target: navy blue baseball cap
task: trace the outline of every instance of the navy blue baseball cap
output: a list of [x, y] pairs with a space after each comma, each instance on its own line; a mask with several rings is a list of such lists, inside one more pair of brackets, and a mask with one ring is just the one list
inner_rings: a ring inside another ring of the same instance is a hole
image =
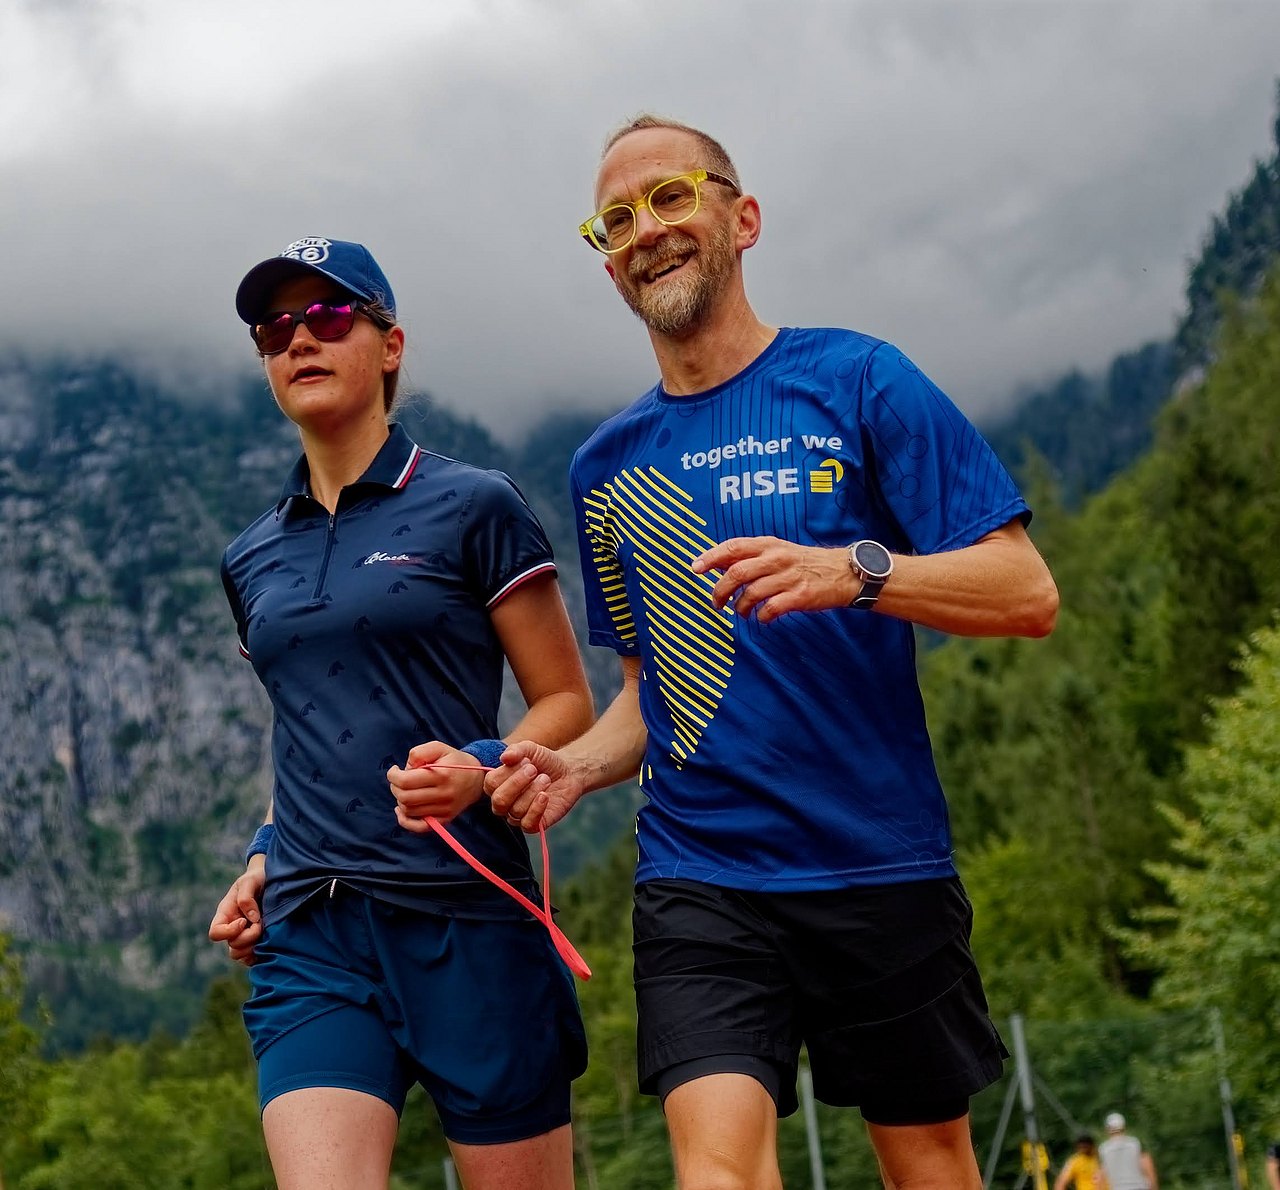
[[362, 301], [381, 303], [395, 316], [395, 301], [389, 282], [368, 249], [357, 243], [307, 236], [290, 243], [279, 255], [257, 264], [245, 275], [236, 292], [236, 311], [245, 323], [252, 325], [260, 321], [271, 295], [280, 283], [301, 273], [312, 272], [330, 279]]

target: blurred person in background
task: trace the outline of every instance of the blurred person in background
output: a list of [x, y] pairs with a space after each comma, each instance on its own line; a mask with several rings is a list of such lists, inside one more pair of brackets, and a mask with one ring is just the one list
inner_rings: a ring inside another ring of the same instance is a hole
[[1106, 1190], [1106, 1183], [1101, 1171], [1096, 1145], [1093, 1135], [1083, 1134], [1076, 1138], [1076, 1150], [1064, 1165], [1054, 1184], [1054, 1190]]
[[1138, 1138], [1128, 1133], [1125, 1117], [1118, 1111], [1107, 1115], [1104, 1124], [1107, 1135], [1099, 1146], [1099, 1158], [1110, 1190], [1158, 1190], [1158, 1178], [1153, 1160]]

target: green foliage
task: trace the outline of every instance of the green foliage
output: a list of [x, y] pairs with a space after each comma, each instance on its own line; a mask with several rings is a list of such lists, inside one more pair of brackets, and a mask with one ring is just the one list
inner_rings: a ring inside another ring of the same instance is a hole
[[[1032, 463], [1038, 538], [1058, 581], [1064, 607], [1055, 634], [1042, 642], [950, 641], [924, 656], [924, 684], [939, 767], [951, 802], [961, 866], [976, 909], [974, 943], [996, 1017], [1024, 1012], [1036, 1072], [1076, 1119], [1095, 1128], [1106, 1109], [1125, 1109], [1160, 1161], [1163, 1186], [1223, 1185], [1226, 1169], [1208, 1005], [1221, 1006], [1238, 1118], [1256, 1154], [1280, 1115], [1280, 1081], [1277, 1077], [1280, 934], [1277, 880], [1275, 636], [1265, 629], [1243, 671], [1232, 663], [1242, 640], [1266, 626], [1280, 604], [1280, 484], [1280, 278], [1275, 278], [1226, 319], [1213, 368], [1164, 412], [1150, 454], [1069, 517], [1053, 499], [1053, 469]], [[975, 1138], [992, 1127], [992, 1091], [974, 1101]], [[1046, 1130], [1056, 1161], [1067, 1152], [1072, 1128], [1058, 1121]], [[999, 1167], [1012, 1183], [1018, 1165], [1011, 1151]]]
[[1280, 608], [1280, 554], [1273, 544], [1280, 517], [1280, 282], [1278, 277], [1227, 324], [1216, 367], [1163, 416], [1155, 447], [1145, 459], [1070, 517], [1051, 507], [1044, 529], [1033, 525], [1059, 585], [1063, 608], [1055, 634], [1043, 642], [951, 641], [926, 653], [923, 682], [939, 767], [951, 804], [962, 868], [979, 909], [977, 940], [999, 1008], [1031, 1010], [1033, 969], [1054, 971], [1053, 987], [1101, 1006], [1096, 979], [1117, 990], [1146, 994], [1153, 962], [1144, 952], [1118, 950], [1115, 929], [1132, 924], [1135, 911], [1165, 898], [1148, 865], [1167, 860], [1173, 827], [1161, 804], [1186, 810], [1188, 793], [1180, 779], [1185, 749], [1203, 740], [1211, 697], [1227, 695], [1240, 678], [1230, 662], [1241, 640]]
[[1177, 735], [1198, 738], [1209, 697], [1229, 692], [1236, 679], [1231, 664], [1239, 643], [1280, 605], [1280, 552], [1275, 549], [1276, 526], [1280, 523], [1280, 486], [1274, 481], [1280, 465], [1280, 271], [1251, 304], [1237, 308], [1225, 327], [1217, 363], [1200, 387], [1170, 408], [1162, 426], [1161, 453], [1169, 464], [1154, 475], [1151, 494], [1163, 517], [1172, 570], [1181, 580], [1170, 603], [1170, 649], [1179, 662], [1164, 674], [1173, 698]]
[[1191, 808], [1189, 812], [1167, 811], [1176, 829], [1175, 859], [1152, 866], [1172, 900], [1166, 911], [1148, 913], [1149, 927], [1125, 935], [1133, 951], [1161, 970], [1156, 999], [1173, 1007], [1221, 1010], [1233, 1079], [1258, 1119], [1280, 1116], [1280, 1076], [1275, 1063], [1280, 1047], [1280, 864], [1280, 824], [1275, 807], [1280, 781], [1280, 632], [1272, 626], [1256, 634], [1240, 668], [1245, 682], [1236, 694], [1217, 703], [1209, 740], [1189, 751], [1183, 783]]
[[113, 1045], [55, 1063], [48, 1070], [47, 1096], [39, 1122], [30, 1132], [33, 1144], [22, 1162], [13, 1166], [18, 1190], [177, 1190], [264, 1190], [273, 1185], [261, 1137], [252, 1060], [237, 1009], [245, 988], [242, 980], [214, 983], [201, 1025], [179, 1046], [159, 1035], [144, 1045]]
[[252, 1084], [228, 1074], [197, 1078], [175, 1078], [167, 1073], [165, 1055], [151, 1053], [144, 1047], [121, 1046], [109, 1052], [90, 1054], [78, 1061], [62, 1063], [52, 1074], [48, 1111], [34, 1138], [49, 1155], [17, 1181], [19, 1190], [99, 1190], [104, 1186], [162, 1190], [185, 1187], [195, 1190], [256, 1190], [269, 1183]]
[[44, 1069], [38, 1058], [39, 1039], [35, 1030], [20, 1018], [23, 995], [22, 973], [18, 960], [9, 951], [10, 941], [7, 935], [0, 933], [0, 1184], [6, 1172], [31, 1156], [30, 1141], [34, 1127], [43, 1113]]

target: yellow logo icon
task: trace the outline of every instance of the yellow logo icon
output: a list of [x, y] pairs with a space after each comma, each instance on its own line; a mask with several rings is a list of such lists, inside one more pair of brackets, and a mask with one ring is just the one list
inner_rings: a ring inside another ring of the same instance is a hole
[[844, 473], [844, 467], [838, 459], [830, 458], [825, 460], [815, 469], [809, 472], [809, 481], [810, 491], [816, 493], [833, 493], [834, 485], [842, 480]]

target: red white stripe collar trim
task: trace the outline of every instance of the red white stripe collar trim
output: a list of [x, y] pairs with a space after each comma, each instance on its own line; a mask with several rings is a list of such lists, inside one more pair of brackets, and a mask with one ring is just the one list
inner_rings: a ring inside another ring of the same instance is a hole
[[421, 448], [415, 444], [403, 469], [392, 485], [395, 490], [402, 489], [407, 483], [413, 472], [422, 454]]

